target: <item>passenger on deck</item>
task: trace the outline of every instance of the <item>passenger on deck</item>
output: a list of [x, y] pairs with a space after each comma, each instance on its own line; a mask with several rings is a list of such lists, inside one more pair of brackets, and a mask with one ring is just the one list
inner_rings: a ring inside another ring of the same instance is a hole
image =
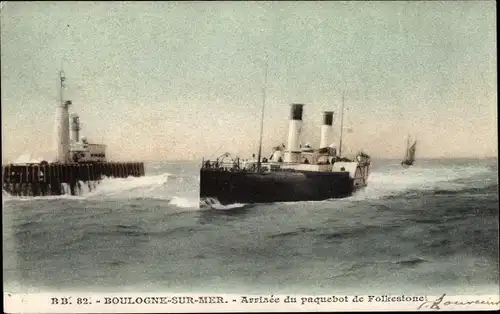
[[279, 156], [278, 162], [281, 163], [283, 162], [283, 159], [280, 157]]
[[309, 162], [307, 158], [304, 160], [304, 164], [309, 164]]

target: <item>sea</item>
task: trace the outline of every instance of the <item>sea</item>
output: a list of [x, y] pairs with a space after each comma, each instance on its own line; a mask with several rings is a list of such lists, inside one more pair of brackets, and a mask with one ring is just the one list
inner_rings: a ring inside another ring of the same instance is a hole
[[146, 177], [119, 179], [103, 179], [95, 189], [87, 189], [79, 196], [20, 198], [3, 193], [3, 249], [4, 291], [13, 293], [54, 292], [157, 292], [279, 294], [371, 294], [446, 295], [499, 294], [499, 220], [498, 163], [496, 158], [476, 160], [418, 160], [414, 166], [406, 169], [401, 167], [398, 160], [374, 160], [367, 187], [348, 198], [327, 201], [259, 204], [243, 204], [199, 206], [199, 162], [164, 162], [146, 163]]

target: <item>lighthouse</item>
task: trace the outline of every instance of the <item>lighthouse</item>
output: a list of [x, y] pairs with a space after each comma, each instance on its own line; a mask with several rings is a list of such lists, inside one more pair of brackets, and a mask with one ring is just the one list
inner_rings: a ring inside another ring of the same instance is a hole
[[[109, 162], [106, 158], [106, 145], [89, 142], [80, 135], [80, 121], [78, 115], [72, 114], [70, 122], [69, 108], [73, 103], [69, 100], [65, 100], [63, 93], [66, 78], [62, 69], [59, 73], [59, 102], [56, 107], [54, 126], [54, 132], [52, 138], [55, 158], [50, 162], [46, 161], [22, 161], [2, 166], [2, 185], [5, 192], [19, 196], [41, 196], [70, 194], [79, 196], [82, 192], [82, 182], [86, 183], [90, 189], [100, 180], [105, 177], [112, 178], [125, 178], [131, 176], [139, 177], [145, 175], [143, 162]], [[70, 138], [70, 125], [71, 127], [71, 141]]]
[[80, 127], [79, 116], [76, 114], [72, 114], [71, 117], [71, 138], [74, 143], [79, 142], [80, 138], [79, 135]]
[[69, 117], [69, 107], [72, 103], [70, 100], [64, 101], [63, 94], [65, 76], [62, 70], [59, 72], [60, 78], [60, 102], [56, 108], [55, 131], [55, 140], [56, 162], [63, 164], [68, 163], [69, 159]]

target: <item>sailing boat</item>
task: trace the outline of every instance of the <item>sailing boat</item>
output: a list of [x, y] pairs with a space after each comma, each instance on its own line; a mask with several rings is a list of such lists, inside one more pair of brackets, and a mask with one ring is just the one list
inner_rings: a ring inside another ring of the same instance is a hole
[[401, 163], [401, 164], [403, 167], [407, 167], [412, 166], [415, 160], [416, 147], [417, 141], [413, 141], [413, 144], [410, 145], [410, 138], [408, 135], [406, 153], [404, 159]]

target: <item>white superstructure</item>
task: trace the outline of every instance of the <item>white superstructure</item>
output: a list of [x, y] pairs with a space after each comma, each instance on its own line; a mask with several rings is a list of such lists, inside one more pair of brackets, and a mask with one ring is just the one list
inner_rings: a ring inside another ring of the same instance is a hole
[[[260, 163], [260, 170], [265, 172], [268, 171], [285, 171], [289, 170], [319, 172], [348, 172], [350, 177], [353, 179], [356, 186], [365, 184], [369, 169], [370, 161], [370, 157], [362, 152], [358, 153], [354, 159], [343, 158], [337, 154], [337, 148], [336, 144], [330, 142], [333, 129], [333, 111], [324, 111], [321, 129], [320, 148], [314, 149], [307, 141], [304, 145], [300, 145], [300, 130], [302, 126], [303, 104], [292, 104], [290, 114], [288, 141], [288, 146], [275, 146], [272, 154], [269, 159], [263, 158]], [[227, 162], [219, 158], [213, 165], [218, 168], [246, 169], [248, 171], [254, 171], [259, 168], [257, 159], [243, 161], [237, 159]], [[211, 161], [207, 161], [209, 166]], [[223, 156], [228, 157], [227, 153]]]
[[106, 145], [100, 144], [92, 144], [87, 142], [86, 138], [82, 138], [81, 142], [72, 142], [70, 150], [71, 162], [106, 162]]

